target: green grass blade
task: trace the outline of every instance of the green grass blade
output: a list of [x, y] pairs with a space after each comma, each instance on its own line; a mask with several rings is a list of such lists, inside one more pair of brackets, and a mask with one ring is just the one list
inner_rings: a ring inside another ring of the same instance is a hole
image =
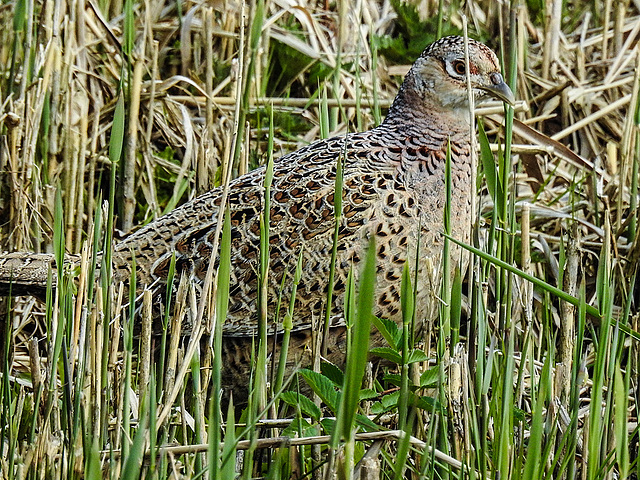
[[[365, 260], [360, 277], [355, 320], [347, 354], [346, 369], [342, 396], [337, 418], [337, 424], [331, 440], [331, 445], [335, 450], [341, 437], [346, 440], [346, 447], [353, 447], [355, 418], [359, 403], [359, 397], [367, 359], [373, 308], [376, 279], [376, 260], [375, 239], [372, 235], [365, 256]], [[353, 466], [353, 457], [345, 452], [344, 473], [349, 479]]]
[[125, 122], [125, 109], [124, 96], [120, 94], [116, 103], [113, 120], [109, 145], [109, 158], [113, 164], [118, 164], [121, 158], [124, 140]]
[[[458, 245], [466, 249], [485, 260], [510, 272], [515, 274], [563, 300], [575, 306], [580, 305], [580, 300], [570, 295], [558, 288], [551, 285], [544, 281], [532, 276], [513, 266], [489, 254], [458, 240], [451, 236], [445, 234], [445, 236]], [[594, 307], [590, 305], [586, 305], [587, 313], [597, 318], [601, 318], [601, 313]]]
[[236, 461], [236, 449], [235, 426], [235, 416], [233, 403], [231, 398], [227, 413], [227, 426], [225, 430], [225, 437], [222, 452], [222, 462], [219, 478], [217, 470], [212, 474], [211, 478], [230, 479], [235, 477]]
[[208, 435], [209, 440], [208, 457], [208, 464], [211, 475], [217, 475], [221, 468], [220, 453], [221, 440], [220, 435], [222, 421], [221, 416], [220, 393], [221, 389], [222, 354], [223, 350], [222, 342], [223, 324], [226, 317], [229, 303], [231, 260], [231, 226], [229, 209], [225, 213], [220, 249], [220, 260], [217, 275], [216, 306], [216, 321], [213, 336], [213, 344], [212, 387], [212, 398], [210, 403]]
[[478, 121], [478, 127], [480, 150], [480, 157], [482, 164], [487, 187], [491, 197], [494, 201], [494, 205], [499, 205], [503, 203], [504, 193], [503, 187], [498, 178], [493, 154], [490, 147], [488, 138], [485, 131], [483, 121]]
[[139, 425], [128, 455], [124, 458], [124, 463], [120, 479], [126, 480], [139, 478], [144, 456], [145, 439], [147, 432], [147, 419], [145, 415], [140, 421]]

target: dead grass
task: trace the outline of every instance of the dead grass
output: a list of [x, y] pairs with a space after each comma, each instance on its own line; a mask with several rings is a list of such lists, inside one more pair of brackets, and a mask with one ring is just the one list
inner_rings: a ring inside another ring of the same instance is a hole
[[[331, 133], [371, 128], [392, 99], [406, 67], [371, 52], [372, 39], [400, 29], [391, 1], [338, 2], [327, 11], [323, 2], [276, 0], [268, 3], [262, 23], [256, 26], [256, 6], [227, 1], [182, 3], [180, 15], [175, 2], [147, 1], [133, 4], [135, 40], [130, 56], [123, 52], [125, 21], [120, 3], [71, 1], [61, 2], [25, 0], [9, 3], [0, 8], [3, 30], [0, 34], [0, 250], [52, 252], [56, 188], [61, 190], [64, 211], [63, 232], [68, 253], [83, 254], [85, 265], [90, 265], [94, 216], [108, 194], [110, 176], [109, 143], [114, 111], [120, 90], [124, 91], [127, 116], [125, 152], [117, 181], [118, 228], [125, 233], [222, 182], [226, 168], [237, 176], [264, 162], [266, 148], [265, 107], [272, 105], [276, 113], [275, 152], [281, 156], [320, 136], [319, 84], [328, 91]], [[514, 233], [530, 238], [532, 251], [516, 261], [521, 267], [577, 296], [584, 281], [587, 304], [594, 301], [603, 245], [610, 241], [615, 317], [630, 307], [629, 328], [638, 332], [638, 283], [633, 284], [640, 256], [640, 235], [637, 227], [639, 142], [636, 111], [640, 78], [638, 42], [640, 13], [636, 2], [549, 2], [554, 12], [537, 12], [521, 4], [513, 13], [500, 2], [474, 1], [464, 3], [472, 36], [488, 39], [510, 65], [508, 38], [515, 40], [517, 97], [526, 104], [515, 113], [512, 188], [518, 222]], [[31, 338], [45, 338], [65, 308], [54, 308], [46, 314], [36, 299], [20, 299], [12, 311], [13, 333], [11, 381], [16, 394], [14, 416], [31, 407], [36, 412], [60, 403], [62, 394], [83, 394], [96, 438], [110, 440], [99, 446], [106, 459], [109, 449], [122, 449], [122, 415], [126, 386], [125, 358], [120, 343], [107, 338], [120, 338], [122, 290], [110, 312], [81, 309], [87, 295], [103, 295], [81, 278], [73, 316], [72, 345], [85, 335], [93, 341], [87, 365], [82, 350], [65, 351], [67, 366], [87, 369], [84, 386], [63, 385], [50, 362], [52, 346], [29, 347]], [[70, 445], [58, 437], [73, 413], [57, 412], [51, 417], [39, 416], [35, 436], [13, 447], [22, 471], [60, 479], [85, 469], [80, 436]], [[568, 376], [559, 377], [576, 332], [561, 327], [575, 322], [576, 311], [533, 293], [524, 281], [515, 280], [513, 327], [549, 335], [547, 324], [556, 325], [559, 338], [557, 396], [568, 388]], [[189, 446], [190, 413], [185, 405], [185, 390], [177, 388], [175, 402], [157, 399], [167, 409], [165, 439]], [[628, 428], [637, 444], [638, 338], [628, 337], [622, 348], [630, 375]], [[185, 345], [174, 335], [165, 383], [168, 393], [180, 368], [186, 376]], [[485, 188], [480, 201], [483, 241], [487, 244], [494, 203]], [[542, 364], [526, 372], [520, 399], [525, 404]], [[445, 8], [445, 25], [461, 29], [459, 4]], [[239, 152], [231, 149], [237, 106], [242, 113]], [[438, 2], [418, 1], [423, 17], [434, 21]], [[195, 467], [170, 456], [170, 466], [188, 477]], [[544, 362], [546, 351], [541, 340], [533, 345], [532, 360]], [[486, 126], [498, 127], [503, 115], [486, 113]], [[245, 37], [244, 63], [239, 64], [241, 35]], [[78, 454], [77, 464], [70, 464], [65, 448]], [[576, 268], [561, 273], [566, 259], [572, 259]], [[289, 76], [281, 79], [275, 65]], [[46, 458], [48, 467], [34, 466]], [[496, 293], [489, 284], [487, 299]], [[518, 19], [511, 30], [510, 15]], [[10, 471], [5, 459], [1, 471]]]

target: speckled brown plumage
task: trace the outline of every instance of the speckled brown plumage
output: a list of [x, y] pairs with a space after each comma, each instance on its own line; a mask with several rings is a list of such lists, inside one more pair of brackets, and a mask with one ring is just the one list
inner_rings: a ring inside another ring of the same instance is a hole
[[[324, 309], [334, 228], [334, 186], [337, 161], [342, 155], [344, 168], [343, 209], [340, 227], [335, 287], [335, 300], [331, 308], [333, 326], [340, 327], [342, 319], [342, 298], [349, 268], [353, 266], [356, 273], [368, 236], [376, 236], [377, 276], [376, 315], [396, 320], [400, 318], [400, 283], [403, 265], [407, 259], [414, 266], [419, 245], [417, 318], [425, 318], [434, 291], [430, 281], [438, 270], [442, 247], [443, 213], [445, 202], [444, 169], [447, 145], [450, 141], [454, 192], [451, 206], [453, 236], [466, 241], [470, 227], [470, 131], [463, 42], [462, 37], [446, 37], [427, 47], [409, 71], [384, 122], [372, 130], [318, 141], [275, 161], [271, 198], [269, 304], [269, 314], [273, 314], [283, 275], [292, 277], [298, 257], [303, 248], [303, 274], [298, 290], [293, 322], [300, 350], [305, 346], [313, 317], [318, 318]], [[127, 237], [116, 246], [113, 256], [115, 280], [128, 281], [133, 254], [136, 261], [138, 286], [153, 285], [157, 292], [163, 291], [171, 255], [175, 252], [178, 275], [186, 272], [198, 287], [202, 282], [210, 260], [222, 190], [215, 188]], [[232, 226], [232, 264], [229, 314], [223, 327], [229, 353], [243, 339], [256, 333], [256, 308], [260, 223], [265, 168], [261, 167], [232, 181], [228, 200]], [[491, 95], [511, 102], [513, 96], [503, 81], [495, 53], [480, 43], [469, 40], [470, 73], [474, 97], [478, 103]], [[283, 305], [288, 305], [292, 282], [284, 282]], [[272, 325], [271, 333], [279, 329]]]
[[[384, 122], [372, 130], [318, 141], [275, 161], [272, 190], [270, 237], [270, 313], [273, 309], [284, 274], [292, 277], [300, 250], [304, 249], [303, 273], [296, 300], [294, 330], [309, 329], [313, 314], [319, 315], [324, 308], [334, 225], [333, 197], [337, 159], [344, 154], [343, 218], [340, 227], [335, 289], [336, 299], [331, 311], [337, 323], [341, 318], [343, 293], [349, 266], [357, 268], [367, 236], [376, 235], [378, 266], [376, 315], [398, 320], [400, 313], [399, 291], [402, 268], [408, 258], [414, 265], [417, 248], [420, 243], [420, 268], [426, 268], [426, 257], [437, 268], [442, 245], [443, 213], [445, 198], [444, 169], [447, 141], [451, 144], [454, 193], [451, 206], [453, 235], [466, 240], [469, 229], [470, 195], [470, 139], [463, 42], [461, 37], [446, 37], [428, 47], [409, 72]], [[207, 271], [221, 198], [221, 189], [214, 189], [126, 238], [115, 248], [114, 261], [117, 278], [128, 279], [132, 252], [136, 257], [139, 285], [161, 282], [166, 276], [172, 252], [176, 251], [178, 272], [188, 272], [199, 285]], [[259, 168], [231, 182], [229, 201], [232, 229], [232, 284], [229, 314], [224, 325], [225, 335], [242, 336], [255, 334], [257, 266], [265, 168]], [[483, 44], [470, 40], [471, 73], [476, 100], [485, 99], [489, 91], [504, 96], [510, 94], [502, 80], [496, 55]], [[418, 274], [418, 311], [425, 306], [431, 293], [428, 271]], [[284, 305], [288, 303], [291, 282], [285, 282]]]

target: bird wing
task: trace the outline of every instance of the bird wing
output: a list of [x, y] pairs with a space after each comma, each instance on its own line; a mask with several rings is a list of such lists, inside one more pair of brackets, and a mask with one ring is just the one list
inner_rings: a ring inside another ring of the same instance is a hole
[[[376, 199], [376, 191], [365, 184], [375, 182], [375, 174], [362, 175], [359, 166], [368, 154], [359, 133], [346, 137], [338, 137], [314, 143], [275, 161], [270, 208], [269, 249], [269, 313], [273, 317], [278, 297], [282, 293], [282, 306], [288, 307], [292, 286], [292, 280], [286, 280], [284, 290], [280, 291], [283, 278], [292, 279], [300, 252], [304, 249], [303, 272], [296, 299], [293, 330], [309, 328], [313, 314], [320, 314], [324, 307], [334, 229], [334, 192], [337, 161], [345, 152], [343, 220], [340, 230], [340, 238], [350, 238], [340, 246], [342, 259], [360, 249], [360, 241], [352, 234], [366, 224], [371, 211], [369, 204]], [[131, 257], [136, 256], [137, 281], [140, 286], [152, 285], [157, 292], [164, 292], [172, 254], [176, 255], [176, 279], [183, 273], [191, 277], [197, 287], [202, 285], [213, 251], [213, 243], [223, 189], [217, 188], [191, 201], [126, 238], [114, 249], [114, 264], [121, 280], [125, 280], [130, 274]], [[229, 191], [228, 202], [231, 224], [231, 281], [229, 310], [223, 329], [228, 335], [252, 335], [256, 329], [256, 301], [258, 289], [260, 222], [264, 207], [264, 166], [232, 181]], [[339, 292], [346, 280], [345, 273], [337, 276]], [[220, 261], [216, 252], [215, 266]]]

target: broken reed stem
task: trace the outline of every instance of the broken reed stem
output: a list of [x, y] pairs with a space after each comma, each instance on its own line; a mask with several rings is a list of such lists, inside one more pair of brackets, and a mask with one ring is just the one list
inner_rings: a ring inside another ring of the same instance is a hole
[[140, 339], [140, 348], [138, 358], [138, 368], [139, 374], [138, 378], [139, 392], [139, 409], [138, 418], [142, 417], [143, 400], [149, 393], [148, 389], [149, 385], [151, 366], [151, 351], [152, 329], [153, 316], [152, 311], [152, 293], [149, 289], [145, 289], [143, 293], [143, 300], [141, 320], [142, 324]]
[[[558, 350], [558, 357], [559, 363], [556, 367], [556, 393], [565, 406], [569, 406], [572, 376], [573, 359], [575, 348], [575, 306], [561, 300], [561, 317]], [[574, 222], [569, 228], [569, 234], [567, 240], [565, 270], [563, 276], [563, 290], [572, 296], [576, 296], [578, 274], [580, 245], [578, 223]]]
[[124, 156], [123, 183], [123, 206], [122, 231], [129, 232], [133, 226], [133, 221], [136, 203], [135, 194], [135, 169], [137, 158], [140, 104], [143, 74], [145, 73], [144, 50], [145, 42], [141, 42], [141, 52], [137, 55], [132, 56], [135, 60], [135, 64], [133, 72], [129, 103], [128, 126], [128, 132]]
[[[145, 154], [143, 154], [144, 163], [148, 178], [149, 198], [149, 207], [155, 219], [161, 213], [158, 204], [158, 199], [154, 177], [155, 175], [151, 160], [153, 156], [152, 145], [152, 138], [155, 122], [155, 109], [156, 83], [151, 81], [147, 106], [148, 113], [147, 116], [147, 127], [145, 133]], [[152, 78], [156, 78], [158, 70], [158, 54], [159, 44], [157, 40], [153, 40], [151, 44], [152, 58], [151, 57], [152, 70], [151, 74]]]
[[[217, 166], [210, 153], [214, 147], [214, 105], [210, 96], [213, 91], [214, 85], [214, 54], [212, 41], [205, 41], [205, 62], [206, 66], [205, 85], [207, 94], [206, 101], [205, 117], [206, 121], [206, 133], [204, 141], [204, 155], [201, 156], [200, 163], [198, 170], [199, 176], [198, 192], [204, 192], [209, 186], [214, 184]], [[205, 7], [203, 15], [205, 28], [205, 38], [209, 39], [213, 36], [214, 14], [213, 9]]]
[[[174, 314], [171, 318], [169, 330], [170, 334], [169, 338], [170, 342], [167, 354], [167, 359], [164, 384], [167, 391], [172, 391], [174, 384], [179, 345], [182, 325], [185, 315], [185, 311], [189, 286], [188, 285], [188, 277], [182, 273], [179, 283], [174, 310]], [[167, 399], [162, 399], [166, 407]]]

